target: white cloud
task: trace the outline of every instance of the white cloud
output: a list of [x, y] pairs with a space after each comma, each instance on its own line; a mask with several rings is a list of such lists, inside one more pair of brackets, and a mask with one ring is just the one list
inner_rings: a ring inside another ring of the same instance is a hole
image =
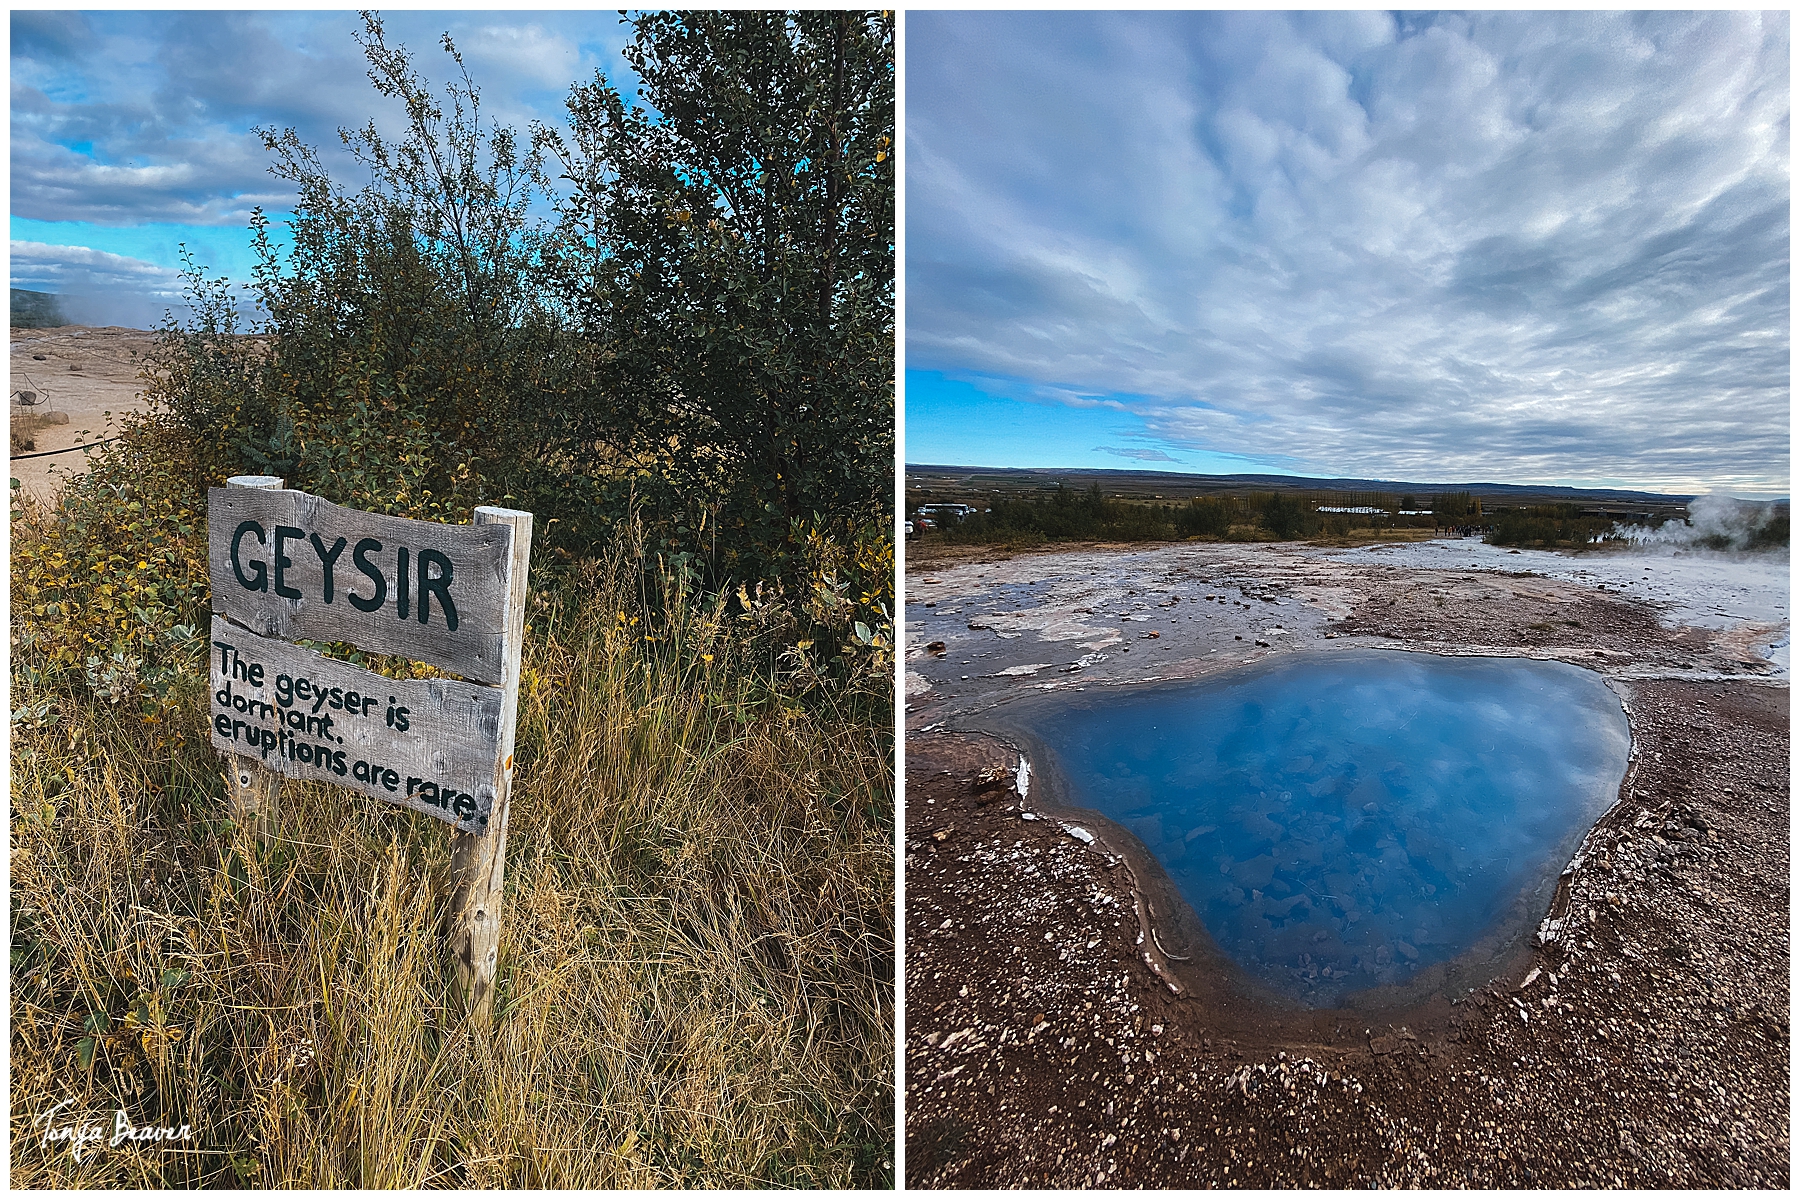
[[[353, 36], [362, 24], [351, 12], [15, 12], [11, 19], [11, 213], [31, 219], [129, 224], [157, 222], [243, 226], [255, 205], [275, 213], [293, 204], [293, 188], [267, 173], [272, 160], [254, 128], [295, 129], [339, 181], [352, 186], [367, 178], [340, 145], [338, 129], [360, 130], [372, 120], [387, 137], [403, 133], [406, 114], [396, 101], [378, 95], [369, 83], [367, 63]], [[482, 122], [510, 124], [523, 136], [533, 119], [556, 127], [566, 116], [562, 103], [571, 85], [588, 80], [597, 64], [628, 90], [636, 81], [618, 50], [630, 37], [611, 12], [452, 12], [397, 11], [382, 16], [389, 46], [405, 45], [416, 69], [439, 99], [456, 70], [438, 40], [450, 31], [482, 96]]]
[[457, 40], [476, 80], [497, 78], [506, 84], [528, 84], [563, 93], [583, 76], [580, 49], [572, 39], [534, 22], [521, 25], [487, 22], [477, 26]]
[[1168, 446], [1256, 455], [1322, 474], [1524, 479], [1636, 478], [1655, 486], [1748, 475], [1780, 490], [1787, 484], [1787, 19], [1785, 14], [1504, 14], [1435, 18], [1363, 14], [911, 14], [908, 33], [908, 365], [1122, 398]]

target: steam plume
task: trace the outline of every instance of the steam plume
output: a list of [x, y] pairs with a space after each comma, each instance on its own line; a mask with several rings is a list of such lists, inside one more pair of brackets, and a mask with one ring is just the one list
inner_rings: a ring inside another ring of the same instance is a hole
[[1671, 520], [1658, 527], [1616, 524], [1612, 536], [1643, 547], [1674, 547], [1745, 551], [1787, 549], [1789, 537], [1788, 513], [1786, 504], [1746, 502], [1723, 493], [1714, 493], [1694, 500], [1689, 506], [1687, 520]]

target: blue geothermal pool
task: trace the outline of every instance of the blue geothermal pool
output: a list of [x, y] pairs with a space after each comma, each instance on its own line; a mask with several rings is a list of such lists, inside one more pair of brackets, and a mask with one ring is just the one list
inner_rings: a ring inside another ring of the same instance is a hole
[[1174, 688], [1110, 695], [1033, 720], [1032, 727], [1053, 754], [1070, 803], [1097, 811], [1133, 832], [1159, 861], [1221, 949], [1254, 977], [1312, 1007], [1331, 1007], [1361, 989], [1405, 983], [1422, 969], [1465, 952], [1535, 888], [1543, 896], [1592, 823], [1614, 801], [1629, 755], [1629, 730], [1620, 704], [1596, 674], [1560, 663], [1368, 651], [1294, 661]]

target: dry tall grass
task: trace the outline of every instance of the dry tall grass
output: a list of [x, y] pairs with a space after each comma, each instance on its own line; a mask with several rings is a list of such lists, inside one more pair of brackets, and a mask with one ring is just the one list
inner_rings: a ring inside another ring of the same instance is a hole
[[[147, 724], [138, 710], [15, 681], [12, 774], [12, 1187], [189, 1186], [373, 1187], [891, 1186], [893, 1179], [893, 746], [885, 723], [784, 700], [722, 610], [640, 605], [635, 572], [624, 556], [589, 570], [530, 620], [494, 1033], [475, 1036], [458, 1020], [437, 929], [446, 896], [448, 826], [326, 786], [285, 784], [279, 813], [285, 844], [265, 862], [232, 858], [218, 762], [204, 737], [205, 683], [197, 671], [177, 685], [171, 719]], [[102, 1124], [109, 1139], [117, 1110], [136, 1126], [192, 1126], [187, 1143], [90, 1148], [79, 1160], [33, 1121], [67, 1099], [50, 1124]]]

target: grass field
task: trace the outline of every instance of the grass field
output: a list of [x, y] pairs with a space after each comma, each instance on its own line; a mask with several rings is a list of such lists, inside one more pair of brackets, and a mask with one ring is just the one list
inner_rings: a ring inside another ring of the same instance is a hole
[[[156, 695], [118, 681], [154, 675], [134, 658], [109, 667], [103, 639], [86, 664], [56, 648], [75, 622], [110, 620], [149, 570], [190, 571], [205, 524], [192, 510], [151, 513], [147, 497], [108, 527], [127, 542], [93, 549], [76, 528], [133, 473], [130, 462], [97, 468], [86, 502], [51, 511], [14, 494], [10, 1183], [15, 1187], [380, 1187], [891, 1186], [893, 1179], [893, 752], [891, 724], [865, 705], [794, 699], [748, 618], [702, 602], [646, 603], [629, 546], [571, 572], [534, 602], [527, 638], [494, 1031], [477, 1035], [458, 1018], [441, 939], [450, 828], [332, 787], [286, 783], [280, 801], [281, 846], [265, 860], [235, 858], [219, 761], [206, 740], [203, 652], [182, 627], [149, 630], [166, 673]], [[187, 1141], [109, 1146], [119, 1112], [134, 1126], [190, 1127]], [[45, 1133], [63, 1125], [104, 1127], [79, 1156]], [[124, 573], [117, 591], [76, 590], [88, 556], [95, 581]]]

